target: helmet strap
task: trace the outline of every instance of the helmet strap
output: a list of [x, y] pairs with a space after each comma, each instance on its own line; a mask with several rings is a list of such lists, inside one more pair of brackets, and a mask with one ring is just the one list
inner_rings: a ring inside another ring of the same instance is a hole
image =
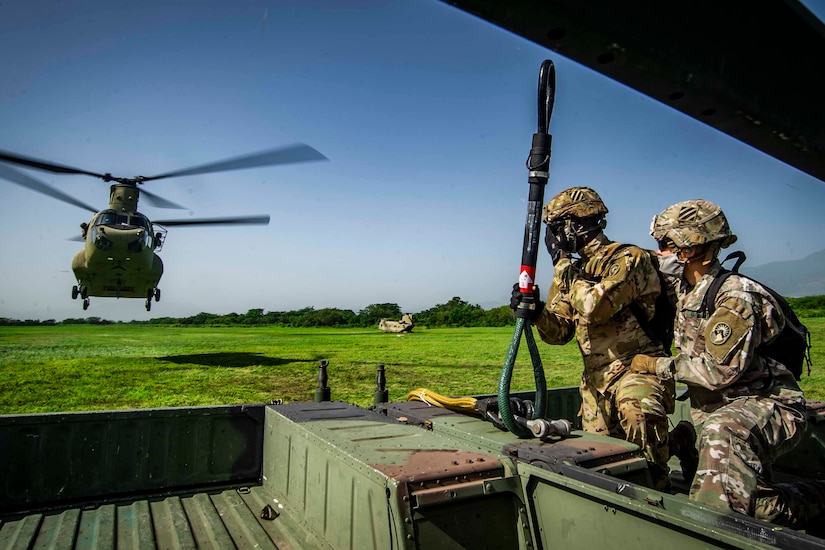
[[705, 245], [705, 249], [704, 253], [702, 257], [702, 265], [707, 266], [711, 264], [717, 257], [721, 249], [720, 243], [716, 240]]
[[705, 260], [710, 256], [711, 260], [716, 256], [708, 254], [711, 248], [706, 245], [696, 245], [698, 246], [688, 247], [678, 249], [678, 257], [685, 261], [685, 265], [683, 277], [689, 285], [694, 286], [708, 270], [710, 262]]

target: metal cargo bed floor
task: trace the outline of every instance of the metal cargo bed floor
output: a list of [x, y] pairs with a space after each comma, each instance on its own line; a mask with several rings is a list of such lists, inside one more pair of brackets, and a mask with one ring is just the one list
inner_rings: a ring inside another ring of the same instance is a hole
[[[0, 523], [0, 548], [44, 548], [151, 549], [155, 548], [178, 549], [211, 548], [217, 549], [238, 548], [299, 548], [303, 546], [298, 540], [284, 546], [283, 541], [294, 540], [294, 536], [284, 518], [273, 522], [278, 506], [264, 495], [261, 487], [242, 487], [211, 492], [202, 492], [184, 496], [171, 496], [160, 499], [142, 499], [102, 505], [93, 508], [86, 506], [67, 509], [61, 512], [35, 513], [13, 520]], [[268, 514], [263, 512], [268, 505], [274, 509]], [[274, 540], [282, 541], [278, 547]]]

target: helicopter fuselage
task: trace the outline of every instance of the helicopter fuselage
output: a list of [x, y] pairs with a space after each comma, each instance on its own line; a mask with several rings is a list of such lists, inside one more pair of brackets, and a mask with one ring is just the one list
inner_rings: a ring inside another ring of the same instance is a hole
[[153, 251], [156, 247], [151, 222], [140, 213], [121, 213], [109, 208], [96, 214], [84, 230], [85, 246], [73, 259], [72, 268], [77, 279], [81, 295], [88, 296], [134, 298], [146, 298], [154, 292], [163, 272], [162, 259]]

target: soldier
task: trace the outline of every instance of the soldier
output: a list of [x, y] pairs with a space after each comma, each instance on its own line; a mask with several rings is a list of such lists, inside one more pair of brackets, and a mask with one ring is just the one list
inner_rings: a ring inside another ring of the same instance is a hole
[[[595, 191], [587, 187], [573, 187], [563, 191], [551, 199], [544, 209], [543, 218], [547, 225], [545, 242], [554, 265], [554, 277], [546, 304], [540, 301], [538, 287], [534, 287], [535, 312], [532, 318], [541, 338], [548, 344], [563, 345], [576, 337], [584, 362], [580, 391], [583, 403], [580, 412], [583, 430], [626, 439], [637, 444], [643, 449], [656, 489], [670, 490], [668, 459], [675, 451], [684, 456], [679, 449], [668, 449], [668, 413], [674, 412], [674, 381], [662, 381], [648, 374], [630, 373], [629, 366], [634, 355], [640, 352], [652, 357], [666, 356], [663, 345], [653, 339], [641, 325], [653, 316], [654, 304], [660, 291], [659, 277], [647, 251], [640, 248], [611, 241], [604, 234], [608, 209]], [[678, 427], [685, 452], [693, 452], [695, 434], [688, 422]], [[515, 284], [510, 307], [518, 308], [522, 295]]]
[[671, 358], [648, 354], [634, 356], [631, 366], [632, 372], [656, 374], [663, 382], [676, 380], [688, 385], [693, 421], [700, 431], [698, 468], [688, 496], [691, 500], [714, 507], [732, 510], [781, 525], [798, 526], [822, 511], [824, 482], [771, 485], [771, 462], [796, 446], [806, 428], [805, 399], [791, 372], [781, 363], [760, 354], [758, 346], [779, 334], [785, 322], [778, 304], [762, 286], [746, 278], [732, 275], [722, 284], [715, 301], [716, 309], [708, 319], [704, 314], [703, 300], [710, 284], [721, 268], [718, 258], [719, 251], [737, 241], [723, 212], [717, 205], [705, 200], [690, 200], [670, 206], [655, 218], [650, 233], [660, 244], [660, 249], [674, 254], [685, 267], [676, 288], [679, 298], [675, 342], [678, 354]]

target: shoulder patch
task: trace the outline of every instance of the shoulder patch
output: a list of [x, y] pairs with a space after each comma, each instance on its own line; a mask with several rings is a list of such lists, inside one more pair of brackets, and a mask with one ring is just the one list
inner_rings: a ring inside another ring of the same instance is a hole
[[620, 267], [619, 265], [614, 263], [609, 269], [608, 274], [608, 276], [613, 277], [614, 277], [619, 273]]
[[729, 340], [732, 333], [730, 325], [723, 321], [721, 321], [714, 324], [710, 331], [710, 340], [712, 344], [720, 346]]
[[750, 324], [743, 318], [727, 308], [723, 308], [716, 311], [708, 321], [705, 331], [706, 350], [720, 363], [724, 364], [728, 363], [733, 355], [738, 349], [741, 343], [747, 336], [751, 328]]

